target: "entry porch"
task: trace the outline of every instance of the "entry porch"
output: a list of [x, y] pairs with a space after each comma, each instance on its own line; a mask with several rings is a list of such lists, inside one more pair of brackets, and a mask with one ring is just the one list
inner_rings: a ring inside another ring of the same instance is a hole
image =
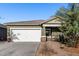
[[46, 41], [51, 40], [58, 39], [60, 34], [61, 34], [61, 32], [59, 28], [60, 28], [61, 24], [47, 24], [49, 25], [45, 24], [44, 24], [42, 28], [42, 37], [41, 41]]

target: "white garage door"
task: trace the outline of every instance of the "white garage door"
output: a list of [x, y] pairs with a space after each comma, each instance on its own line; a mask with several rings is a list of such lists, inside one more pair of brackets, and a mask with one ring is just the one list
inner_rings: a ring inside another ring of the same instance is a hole
[[28, 29], [30, 30], [26, 29], [12, 29], [11, 32], [11, 36], [13, 41], [16, 42], [40, 42], [41, 36], [41, 30], [39, 28], [38, 30], [36, 29], [37, 30], [33, 29]]

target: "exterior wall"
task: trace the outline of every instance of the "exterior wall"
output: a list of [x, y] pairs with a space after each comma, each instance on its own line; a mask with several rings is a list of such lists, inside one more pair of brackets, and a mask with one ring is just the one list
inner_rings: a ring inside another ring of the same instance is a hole
[[42, 33], [41, 40], [43, 42], [47, 41], [46, 40], [46, 33], [45, 29], [46, 31], [45, 27], [42, 27], [42, 29], [41, 33], [42, 31], [41, 35]]
[[45, 27], [42, 27], [42, 31], [41, 29], [42, 33], [42, 37], [46, 36], [45, 33]]
[[1, 28], [0, 26], [0, 41], [6, 41], [7, 39], [7, 29], [5, 28]]

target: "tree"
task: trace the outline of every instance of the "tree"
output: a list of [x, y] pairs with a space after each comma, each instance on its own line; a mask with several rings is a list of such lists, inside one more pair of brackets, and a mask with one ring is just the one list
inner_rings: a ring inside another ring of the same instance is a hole
[[70, 5], [69, 3], [67, 8], [63, 7], [58, 10], [56, 14], [56, 16], [58, 16], [62, 18], [62, 21], [60, 29], [62, 33], [63, 33], [66, 38], [68, 38], [67, 44], [70, 44], [71, 42], [71, 46], [77, 47], [78, 42], [79, 38], [79, 4], [75, 3], [71, 3]]

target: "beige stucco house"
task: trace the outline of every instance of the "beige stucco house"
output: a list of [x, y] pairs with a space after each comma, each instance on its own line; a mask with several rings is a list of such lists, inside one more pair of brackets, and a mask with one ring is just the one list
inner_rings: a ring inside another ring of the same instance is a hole
[[5, 23], [5, 24], [7, 27], [7, 37], [10, 37], [12, 41], [17, 42], [40, 42], [42, 40], [46, 40], [46, 37], [50, 39], [56, 38], [54, 37], [56, 36], [57, 37], [58, 36], [60, 32], [59, 28], [61, 25], [61, 20], [63, 20], [59, 17], [54, 17], [48, 20], [37, 20], [27, 21], [13, 22]]

